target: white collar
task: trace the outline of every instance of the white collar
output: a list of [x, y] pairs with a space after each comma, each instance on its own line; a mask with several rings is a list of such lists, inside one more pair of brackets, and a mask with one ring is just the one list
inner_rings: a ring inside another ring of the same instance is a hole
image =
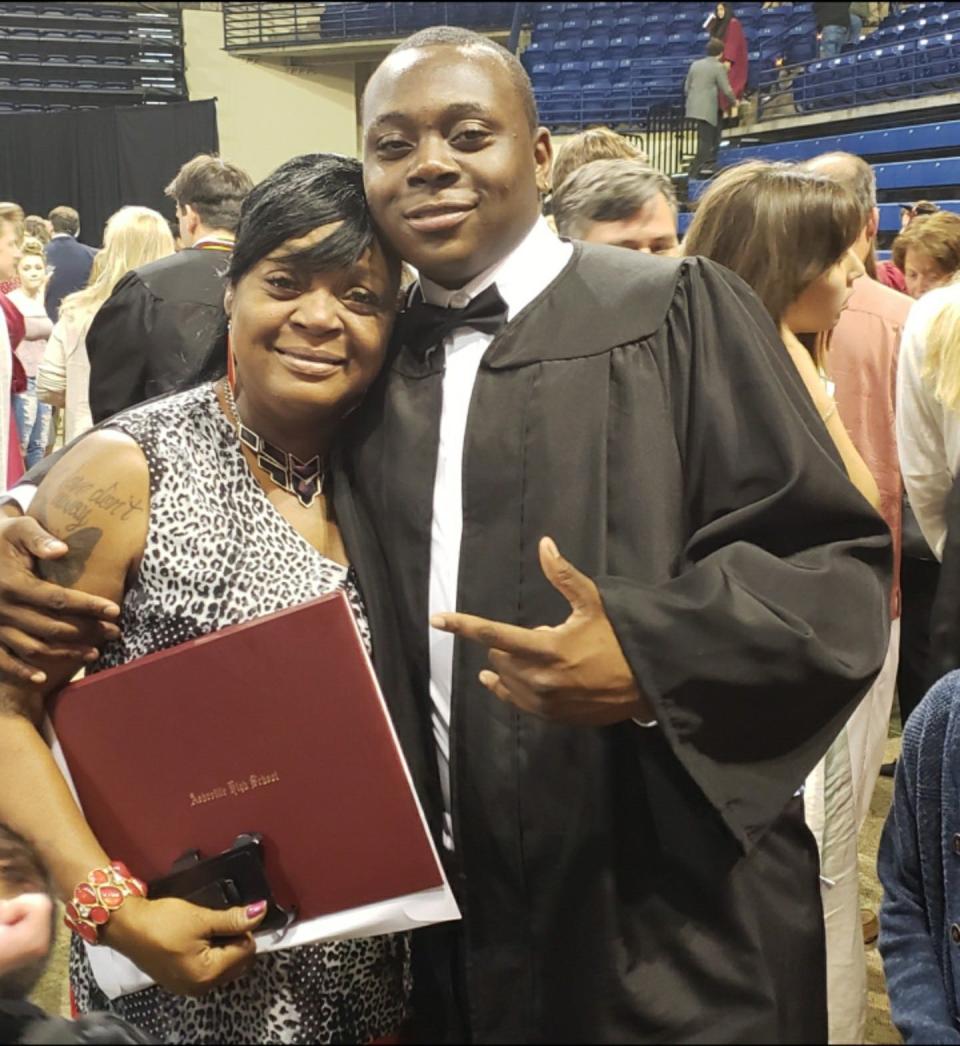
[[424, 299], [427, 303], [444, 307], [462, 308], [494, 283], [508, 308], [508, 321], [512, 319], [544, 291], [566, 265], [572, 253], [572, 245], [559, 239], [541, 216], [512, 252], [458, 290], [448, 290], [421, 275], [419, 280]]

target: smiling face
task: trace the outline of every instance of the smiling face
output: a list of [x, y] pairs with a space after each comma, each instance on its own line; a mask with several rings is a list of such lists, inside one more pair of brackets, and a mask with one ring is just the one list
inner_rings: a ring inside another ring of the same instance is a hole
[[540, 213], [539, 188], [547, 184], [551, 160], [550, 137], [546, 130], [531, 131], [516, 84], [502, 61], [484, 49], [442, 45], [397, 52], [386, 59], [369, 82], [364, 101], [364, 179], [369, 206], [379, 229], [391, 246], [423, 275], [447, 288], [460, 287], [508, 255], [534, 225]]
[[388, 258], [377, 243], [351, 267], [311, 273], [288, 260], [290, 255], [307, 249], [335, 232], [339, 222], [317, 228], [304, 237], [290, 240], [258, 262], [227, 292], [225, 307], [231, 322], [231, 347], [236, 358], [239, 389], [254, 408], [254, 416], [277, 415], [321, 416], [333, 421], [347, 414], [360, 400], [380, 370], [396, 309], [399, 287], [399, 262]]
[[46, 267], [44, 259], [40, 255], [29, 254], [22, 257], [18, 266], [18, 273], [22, 287], [27, 293], [32, 294], [40, 290], [46, 281]]

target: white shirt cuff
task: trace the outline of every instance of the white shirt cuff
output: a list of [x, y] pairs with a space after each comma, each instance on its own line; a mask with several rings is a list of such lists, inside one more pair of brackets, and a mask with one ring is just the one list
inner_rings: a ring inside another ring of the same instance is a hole
[[38, 488], [32, 484], [20, 484], [5, 493], [0, 501], [7, 500], [11, 500], [19, 506], [24, 514], [28, 512], [31, 504], [37, 492]]
[[658, 720], [653, 720], [646, 722], [639, 719], [634, 718], [633, 722], [640, 727], [646, 729], [650, 729], [658, 726]]

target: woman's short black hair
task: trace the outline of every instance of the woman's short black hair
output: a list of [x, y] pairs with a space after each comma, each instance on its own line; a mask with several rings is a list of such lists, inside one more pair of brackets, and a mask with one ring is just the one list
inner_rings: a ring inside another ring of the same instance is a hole
[[358, 160], [335, 154], [319, 153], [300, 156], [286, 162], [253, 188], [244, 201], [228, 275], [234, 285], [257, 264], [288, 241], [302, 237], [318, 227], [338, 222], [343, 223], [336, 231], [312, 247], [286, 255], [289, 262], [312, 273], [353, 265], [371, 246], [374, 240], [374, 231], [363, 188], [362, 165]]
[[[363, 188], [362, 165], [358, 160], [335, 154], [319, 153], [299, 156], [286, 162], [253, 188], [244, 201], [228, 273], [229, 282], [234, 285], [256, 265], [290, 240], [305, 236], [318, 227], [336, 222], [342, 223], [336, 231], [308, 249], [286, 254], [287, 263], [310, 274], [351, 266], [372, 246], [375, 235]], [[194, 376], [197, 384], [218, 380], [226, 373], [228, 331], [226, 318], [204, 361]]]

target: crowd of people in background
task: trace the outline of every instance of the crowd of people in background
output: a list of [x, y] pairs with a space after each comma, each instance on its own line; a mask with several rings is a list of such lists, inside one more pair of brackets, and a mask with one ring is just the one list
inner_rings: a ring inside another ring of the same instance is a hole
[[[602, 867], [598, 878], [569, 864], [590, 888], [591, 918], [566, 932], [552, 919], [576, 900], [509, 883], [502, 866], [480, 868], [484, 845], [457, 838], [478, 909], [507, 943], [474, 958], [472, 991], [489, 1000], [527, 969], [516, 956], [552, 940], [587, 957], [575, 985], [538, 952], [548, 1005], [463, 1017], [478, 1038], [556, 1036], [564, 1019], [616, 1039], [656, 1025], [677, 1036], [691, 1027], [729, 1039], [863, 1042], [866, 1012], [865, 940], [876, 936], [876, 916], [860, 907], [857, 842], [881, 767], [895, 694], [907, 729], [879, 863], [885, 894], [879, 929], [894, 1019], [909, 1042], [955, 1041], [960, 1003], [954, 984], [956, 854], [960, 854], [960, 676], [933, 683], [960, 662], [960, 218], [922, 200], [906, 209], [890, 264], [876, 260], [879, 215], [873, 170], [860, 157], [834, 152], [798, 164], [742, 163], [713, 177], [682, 240], [674, 184], [623, 137], [603, 127], [568, 138], [553, 157], [516, 64], [473, 33], [428, 30], [380, 68], [365, 99], [366, 164], [322, 155], [291, 160], [258, 186], [232, 162], [206, 155], [189, 160], [170, 182], [182, 250], [160, 212], [126, 205], [108, 219], [98, 251], [81, 244], [77, 211], [59, 204], [44, 219], [0, 203], [0, 433], [8, 437], [4, 485], [68, 482], [79, 466], [107, 482], [113, 470], [157, 500], [150, 541], [181, 555], [176, 513], [185, 490], [245, 546], [251, 519], [292, 557], [317, 553], [297, 576], [258, 581], [276, 608], [354, 581], [299, 509], [284, 521], [259, 495], [240, 505], [232, 418], [239, 408], [298, 447], [342, 425], [358, 449], [337, 484], [352, 482], [375, 521], [396, 592], [403, 592], [403, 512], [423, 509], [421, 452], [428, 401], [415, 398], [432, 379], [443, 384], [440, 506], [459, 505], [471, 479], [451, 462], [471, 436], [449, 419], [465, 366], [479, 389], [491, 377], [483, 356], [503, 328], [520, 330], [507, 371], [518, 378], [531, 352], [543, 376], [510, 390], [526, 430], [571, 447], [564, 481], [603, 474], [609, 520], [598, 544], [571, 527], [566, 540], [602, 574], [609, 539], [622, 576], [585, 578], [546, 543], [532, 560], [575, 612], [606, 623], [588, 642], [622, 648], [624, 707], [610, 721], [631, 731], [592, 747], [573, 718], [536, 737], [547, 769], [572, 755], [597, 773], [588, 799], [579, 785], [539, 812]], [[407, 942], [398, 936], [358, 952], [353, 941], [260, 958], [260, 974], [186, 1004], [170, 950], [146, 949], [158, 984], [130, 1002], [107, 998], [74, 941], [72, 984], [82, 1011], [107, 1011], [164, 1038], [195, 1024], [208, 1041], [236, 1041], [253, 1006], [263, 1036], [280, 1034], [282, 994], [297, 998], [302, 1028], [319, 1042], [394, 1034], [406, 1007], [411, 971]], [[169, 583], [134, 569], [146, 553], [146, 523], [134, 542], [120, 527], [94, 565], [120, 603], [130, 592], [156, 616], [122, 621], [143, 652], [157, 649], [156, 620], [182, 639], [256, 612], [241, 576], [210, 620], [194, 621]], [[278, 331], [326, 324], [353, 341], [364, 363], [322, 426], [296, 398], [284, 403], [263, 360]], [[690, 177], [713, 167], [723, 110], [735, 107], [747, 83], [743, 31], [727, 5], [717, 4], [707, 51], [687, 76], [687, 113], [703, 127]], [[483, 125], [510, 124], [495, 178], [483, 170], [483, 147], [395, 166], [440, 127], [457, 123], [425, 89], [441, 79], [461, 89]], [[24, 892], [46, 896], [73, 871], [28, 818], [0, 834], [0, 991], [23, 996], [35, 977], [4, 979], [5, 851], [28, 865]], [[490, 207], [474, 242], [445, 251], [417, 206], [462, 179], [472, 195], [444, 206]], [[430, 362], [432, 342], [413, 352], [415, 321], [489, 294], [496, 278], [493, 325], [454, 325], [442, 336], [447, 372]], [[489, 736], [492, 761], [538, 685], [490, 639], [500, 670], [484, 682], [507, 709]], [[675, 852], [698, 824], [710, 825], [706, 854], [736, 885], [700, 903], [676, 897], [664, 868], [705, 890], [717, 887]], [[31, 629], [9, 610], [16, 584], [5, 575], [0, 591], [0, 668], [30, 681]], [[663, 865], [640, 898], [604, 891], [641, 873], [639, 818], [656, 837]], [[640, 751], [656, 802], [618, 821], [607, 803], [631, 778]], [[318, 962], [364, 963], [328, 1014], [316, 1011]], [[859, 34], [854, 4], [819, 4], [824, 54]], [[429, 661], [433, 735], [450, 737], [451, 637], [443, 677]], [[507, 772], [474, 767], [473, 811], [457, 808], [457, 832], [469, 832]], [[401, 258], [418, 272], [417, 293], [406, 291], [390, 385], [377, 380], [400, 297]], [[435, 800], [445, 846], [453, 852], [450, 765], [442, 746]], [[674, 650], [643, 647], [644, 629], [674, 613], [689, 631]], [[635, 939], [654, 951], [658, 991], [631, 989]], [[506, 818], [484, 841], [513, 855], [540, 844]], [[722, 725], [713, 701], [683, 703], [688, 671], [717, 672], [702, 684], [722, 704]], [[115, 419], [67, 455], [48, 481], [41, 459], [107, 419]], [[508, 939], [535, 911], [550, 930], [537, 945]], [[518, 458], [517, 483], [540, 482], [533, 437]], [[788, 694], [788, 711], [740, 699], [742, 689]], [[322, 293], [344, 311], [335, 322], [310, 312], [309, 296]], [[650, 460], [607, 462], [615, 434]], [[233, 569], [202, 549], [180, 571]], [[57, 771], [38, 753], [21, 765], [39, 783]], [[442, 615], [435, 628], [477, 640], [469, 623]], [[363, 990], [378, 1004], [359, 1024], [352, 993]], [[69, 676], [45, 660], [40, 682], [48, 690]], [[719, 669], [686, 663], [713, 643]], [[456, 609], [432, 601], [451, 578], [431, 576], [431, 612]], [[118, 430], [148, 457], [116, 455]], [[265, 275], [283, 249], [285, 284]], [[514, 467], [504, 435], [495, 472]], [[137, 1032], [116, 1018], [112, 1033], [136, 1042]], [[491, 431], [518, 428], [506, 408]], [[140, 656], [115, 647], [102, 665]], [[14, 821], [16, 805], [0, 800], [0, 821]], [[616, 936], [626, 969], [603, 949]], [[460, 537], [444, 562], [455, 578]], [[431, 953], [428, 977], [451, 967]], [[545, 196], [558, 239], [540, 215]], [[555, 874], [544, 849], [537, 874]], [[484, 661], [470, 655], [471, 686]], [[434, 549], [450, 538], [434, 525]]]

